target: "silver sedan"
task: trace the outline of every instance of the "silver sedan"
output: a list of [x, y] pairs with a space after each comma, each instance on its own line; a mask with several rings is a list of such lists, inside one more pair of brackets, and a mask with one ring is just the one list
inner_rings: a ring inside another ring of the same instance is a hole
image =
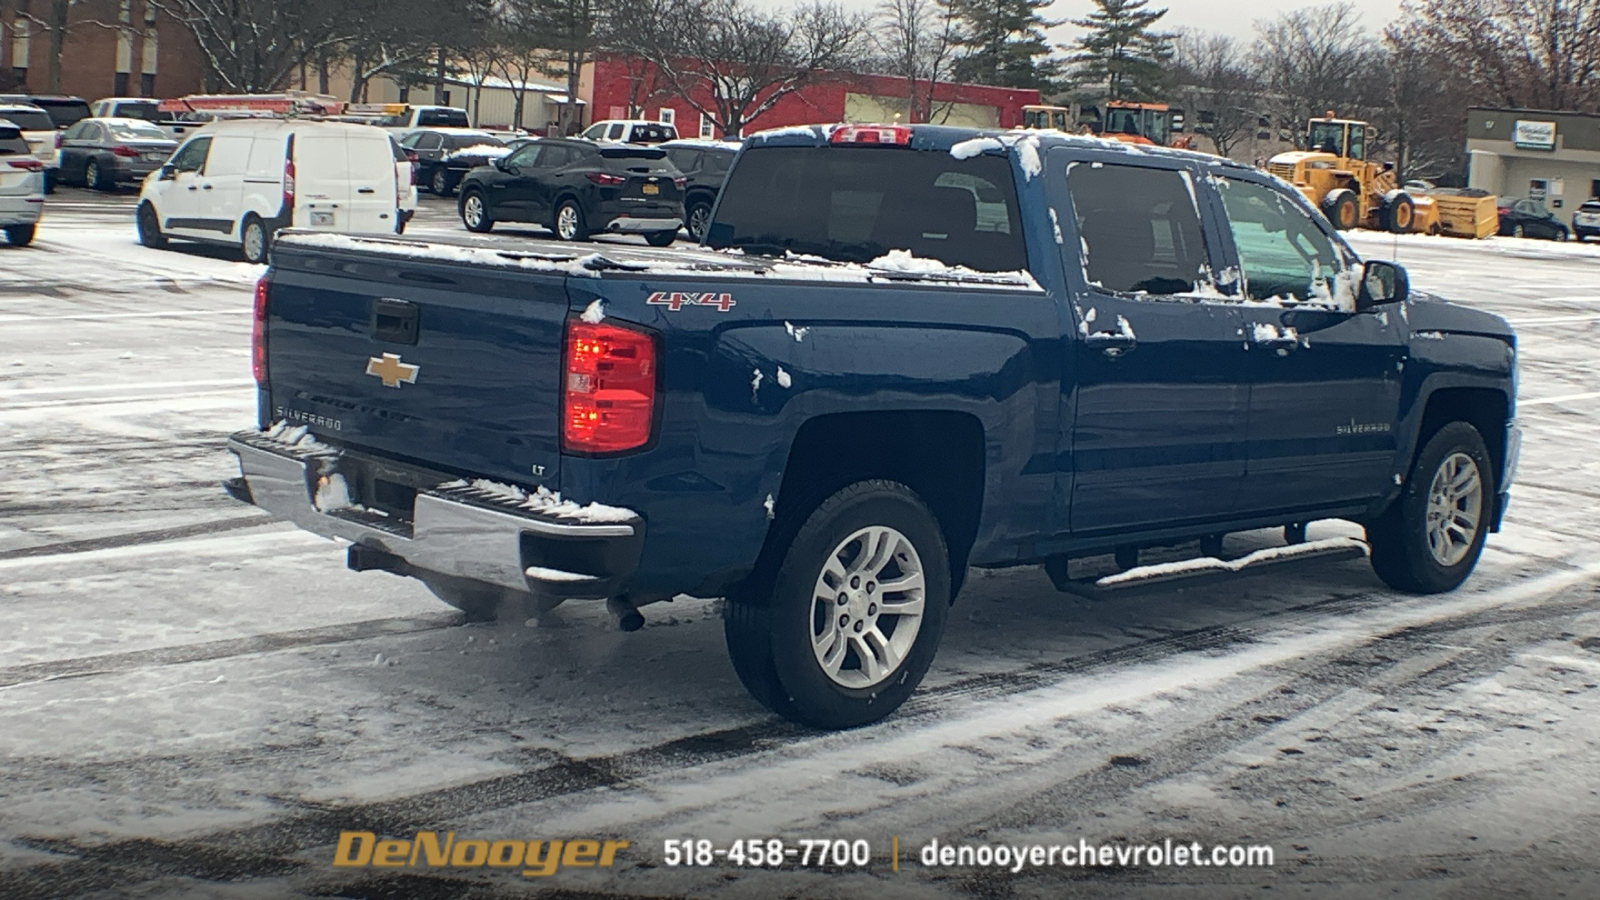
[[88, 118], [75, 123], [62, 136], [60, 177], [65, 182], [105, 191], [114, 190], [119, 184], [140, 182], [148, 174], [162, 166], [178, 143], [159, 127], [147, 121], [129, 118]]

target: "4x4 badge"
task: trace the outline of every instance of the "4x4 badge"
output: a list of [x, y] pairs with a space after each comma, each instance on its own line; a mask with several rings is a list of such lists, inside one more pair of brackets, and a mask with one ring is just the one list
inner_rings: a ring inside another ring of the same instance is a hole
[[675, 312], [686, 306], [714, 306], [721, 312], [727, 312], [738, 302], [728, 293], [702, 292], [654, 292], [648, 296], [646, 302], [650, 305], [663, 305]]
[[402, 383], [414, 384], [421, 366], [403, 363], [399, 355], [390, 353], [383, 353], [381, 357], [369, 358], [364, 374], [380, 378], [384, 386], [398, 389]]

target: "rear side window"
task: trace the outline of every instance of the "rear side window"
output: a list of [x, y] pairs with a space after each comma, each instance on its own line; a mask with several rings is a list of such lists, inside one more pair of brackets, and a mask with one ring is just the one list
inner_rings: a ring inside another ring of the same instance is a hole
[[15, 109], [11, 110], [0, 111], [0, 117], [10, 121], [24, 131], [52, 131], [56, 129], [56, 125], [50, 116], [44, 111], [38, 110]]
[[726, 174], [736, 154], [730, 152], [708, 151], [702, 156], [707, 174], [722, 175]]
[[14, 127], [0, 126], [0, 156], [19, 155], [30, 155], [30, 149], [20, 130]]
[[608, 134], [608, 138], [614, 140], [620, 140], [623, 136], [625, 125], [618, 123], [610, 126]]
[[638, 143], [659, 143], [676, 139], [677, 135], [673, 126], [662, 124], [635, 124], [632, 128], [631, 142]]
[[1238, 255], [1247, 298], [1257, 300], [1332, 301], [1340, 297], [1336, 277], [1344, 268], [1333, 242], [1301, 207], [1279, 191], [1261, 184], [1230, 178], [1214, 180], [1222, 198]]
[[465, 112], [461, 110], [441, 108], [421, 110], [416, 124], [420, 127], [471, 127]]
[[1067, 180], [1082, 245], [1084, 273], [1090, 283], [1109, 292], [1172, 295], [1193, 292], [1208, 270], [1208, 261], [1199, 214], [1186, 172], [1130, 166], [1075, 162], [1069, 165]]
[[698, 166], [701, 155], [699, 151], [690, 150], [685, 148], [674, 148], [667, 151], [668, 157], [679, 170], [685, 172], [693, 171]]
[[[1017, 271], [1027, 266], [1009, 160], [985, 155], [959, 160], [947, 152], [873, 148], [777, 147], [748, 151], [732, 175], [709, 235], [710, 246], [765, 254], [802, 253], [848, 262], [870, 262], [894, 250], [982, 271]], [[986, 204], [980, 214], [980, 195]]]

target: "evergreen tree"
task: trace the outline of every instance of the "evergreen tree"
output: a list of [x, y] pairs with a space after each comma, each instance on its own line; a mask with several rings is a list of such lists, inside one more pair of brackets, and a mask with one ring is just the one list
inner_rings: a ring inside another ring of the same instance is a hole
[[1072, 24], [1087, 30], [1076, 42], [1071, 60], [1076, 78], [1083, 84], [1105, 86], [1107, 98], [1115, 100], [1162, 100], [1168, 81], [1166, 66], [1173, 54], [1172, 35], [1152, 30], [1155, 23], [1165, 15], [1167, 9], [1147, 10], [1148, 0], [1093, 0], [1097, 9], [1084, 19], [1072, 20]]
[[1050, 57], [1051, 49], [1044, 30], [1062, 23], [1044, 19], [1040, 11], [1050, 6], [1053, 0], [948, 0], [948, 7], [960, 25], [953, 43], [959, 55], [952, 67], [952, 75], [957, 81], [1023, 88], [1034, 88], [1049, 94], [1059, 88], [1061, 62]]

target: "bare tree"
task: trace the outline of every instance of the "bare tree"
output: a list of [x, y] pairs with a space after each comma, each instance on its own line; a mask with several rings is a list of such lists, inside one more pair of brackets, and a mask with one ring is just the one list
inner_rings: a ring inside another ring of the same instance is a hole
[[867, 17], [817, 0], [778, 14], [759, 10], [746, 0], [671, 0], [662, 28], [650, 46], [636, 48], [654, 64], [674, 93], [717, 126], [723, 136], [737, 136], [752, 121], [804, 85], [849, 67], [861, 58]]
[[493, 69], [506, 80], [513, 97], [513, 127], [522, 127], [530, 81], [536, 77], [548, 75], [551, 67], [551, 53], [533, 37], [514, 30], [502, 30], [497, 40], [498, 50], [495, 59]]
[[1251, 53], [1258, 61], [1258, 76], [1267, 92], [1278, 127], [1292, 129], [1298, 147], [1304, 144], [1305, 121], [1333, 109], [1339, 115], [1357, 117], [1362, 116], [1362, 75], [1376, 65], [1376, 42], [1359, 24], [1359, 17], [1352, 2], [1340, 2], [1282, 13], [1274, 20], [1257, 23], [1258, 38]]
[[565, 133], [575, 130], [580, 121], [578, 105], [570, 100], [577, 97], [581, 72], [600, 45], [604, 0], [505, 0], [505, 19], [508, 31], [515, 33], [524, 46], [548, 49], [550, 73], [565, 79], [569, 101], [561, 110], [561, 128]]
[[[931, 122], [937, 119], [933, 95], [937, 83], [948, 76], [957, 32], [957, 20], [950, 6], [943, 0], [883, 0], [876, 12], [873, 23], [872, 40], [887, 66], [887, 72], [905, 79], [909, 122]], [[948, 104], [943, 112], [948, 116]]]
[[341, 17], [333, 6], [313, 0], [147, 0], [150, 4], [182, 24], [193, 36], [204, 61], [209, 81], [225, 91], [242, 93], [272, 91], [284, 87], [302, 59], [312, 58], [354, 37], [354, 23]]
[[1185, 29], [1177, 35], [1173, 63], [1177, 99], [1196, 132], [1205, 134], [1219, 155], [1229, 156], [1238, 143], [1258, 127], [1262, 104], [1261, 92], [1249, 68], [1244, 49], [1233, 37]]
[[1451, 77], [1469, 85], [1478, 102], [1529, 108], [1600, 110], [1600, 0], [1411, 0], [1396, 33], [1434, 59], [1448, 64]]

